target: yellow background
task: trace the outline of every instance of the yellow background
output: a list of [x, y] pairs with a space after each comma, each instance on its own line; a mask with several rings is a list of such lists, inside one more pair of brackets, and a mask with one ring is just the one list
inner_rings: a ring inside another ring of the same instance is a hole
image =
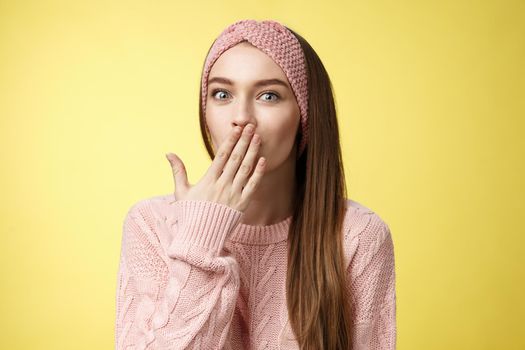
[[116, 277], [123, 219], [129, 207], [140, 199], [173, 191], [174, 185], [165, 152], [178, 153], [187, 166], [191, 184], [197, 182], [209, 164], [200, 136], [197, 113], [200, 74], [205, 55], [213, 40], [225, 26], [241, 18], [275, 19], [291, 27], [308, 40], [323, 60], [335, 88], [349, 196], [374, 210], [391, 226], [395, 246], [397, 283], [398, 349], [525, 349], [524, 230], [525, 5], [523, 1], [301, 1], [0, 1], [0, 56], [1, 240], [0, 349], [113, 349]]

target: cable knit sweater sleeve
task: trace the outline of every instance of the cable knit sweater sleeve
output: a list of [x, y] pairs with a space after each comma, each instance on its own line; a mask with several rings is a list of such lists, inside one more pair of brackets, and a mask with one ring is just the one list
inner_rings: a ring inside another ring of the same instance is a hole
[[145, 199], [132, 206], [126, 216], [124, 222], [118, 275], [116, 304], [115, 349], [196, 349], [205, 344], [214, 344], [221, 350], [226, 343], [240, 285], [238, 263], [232, 256], [223, 254], [223, 246], [227, 236], [240, 220], [243, 213], [225, 205], [209, 201], [191, 200], [179, 200], [171, 203], [167, 212], [159, 214], [149, 199]]
[[348, 267], [347, 273], [350, 278], [350, 285], [352, 304], [354, 310], [353, 319], [353, 331], [352, 338], [354, 350], [392, 350], [396, 348], [396, 302], [394, 245], [389, 227], [376, 213], [367, 212], [359, 220], [362, 228], [356, 238], [356, 252]]

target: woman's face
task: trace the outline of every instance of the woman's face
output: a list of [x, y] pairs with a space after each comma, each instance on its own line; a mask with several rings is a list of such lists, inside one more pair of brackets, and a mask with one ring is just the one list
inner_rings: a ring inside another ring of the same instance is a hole
[[[261, 143], [258, 158], [264, 156], [267, 160], [265, 173], [278, 167], [287, 160], [295, 163], [296, 149], [295, 139], [300, 123], [300, 110], [286, 76], [280, 67], [266, 54], [247, 42], [242, 42], [224, 52], [216, 61], [212, 67], [208, 77], [208, 86], [206, 100], [206, 120], [211, 136], [215, 152], [223, 142], [234, 127], [238, 125], [243, 127], [251, 122], [255, 127], [255, 133], [261, 137]], [[272, 79], [281, 80], [283, 85], [273, 82], [259, 86], [256, 82]]]

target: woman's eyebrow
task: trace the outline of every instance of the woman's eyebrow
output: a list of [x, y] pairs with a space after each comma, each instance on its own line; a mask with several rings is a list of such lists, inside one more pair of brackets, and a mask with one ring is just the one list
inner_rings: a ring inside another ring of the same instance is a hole
[[[261, 87], [271, 85], [281, 85], [287, 88], [288, 88], [288, 84], [282, 80], [275, 78], [271, 79], [265, 79], [256, 81], [254, 84], [255, 87]], [[208, 80], [209, 85], [213, 83], [222, 83], [228, 85], [235, 85], [231, 80], [223, 77], [213, 77]]]

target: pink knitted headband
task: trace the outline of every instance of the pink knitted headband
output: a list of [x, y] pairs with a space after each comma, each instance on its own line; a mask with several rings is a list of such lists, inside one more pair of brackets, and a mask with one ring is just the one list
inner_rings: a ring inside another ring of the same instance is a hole
[[277, 21], [269, 20], [258, 21], [254, 20], [240, 20], [228, 26], [215, 41], [206, 59], [202, 76], [202, 108], [205, 114], [208, 79], [209, 73], [213, 64], [224, 51], [245, 40], [264, 52], [278, 64], [286, 75], [295, 96], [300, 109], [302, 134], [299, 145], [298, 156], [300, 156], [305, 148], [307, 140], [308, 130], [307, 118], [308, 96], [306, 61], [302, 48], [297, 38], [284, 26]]

